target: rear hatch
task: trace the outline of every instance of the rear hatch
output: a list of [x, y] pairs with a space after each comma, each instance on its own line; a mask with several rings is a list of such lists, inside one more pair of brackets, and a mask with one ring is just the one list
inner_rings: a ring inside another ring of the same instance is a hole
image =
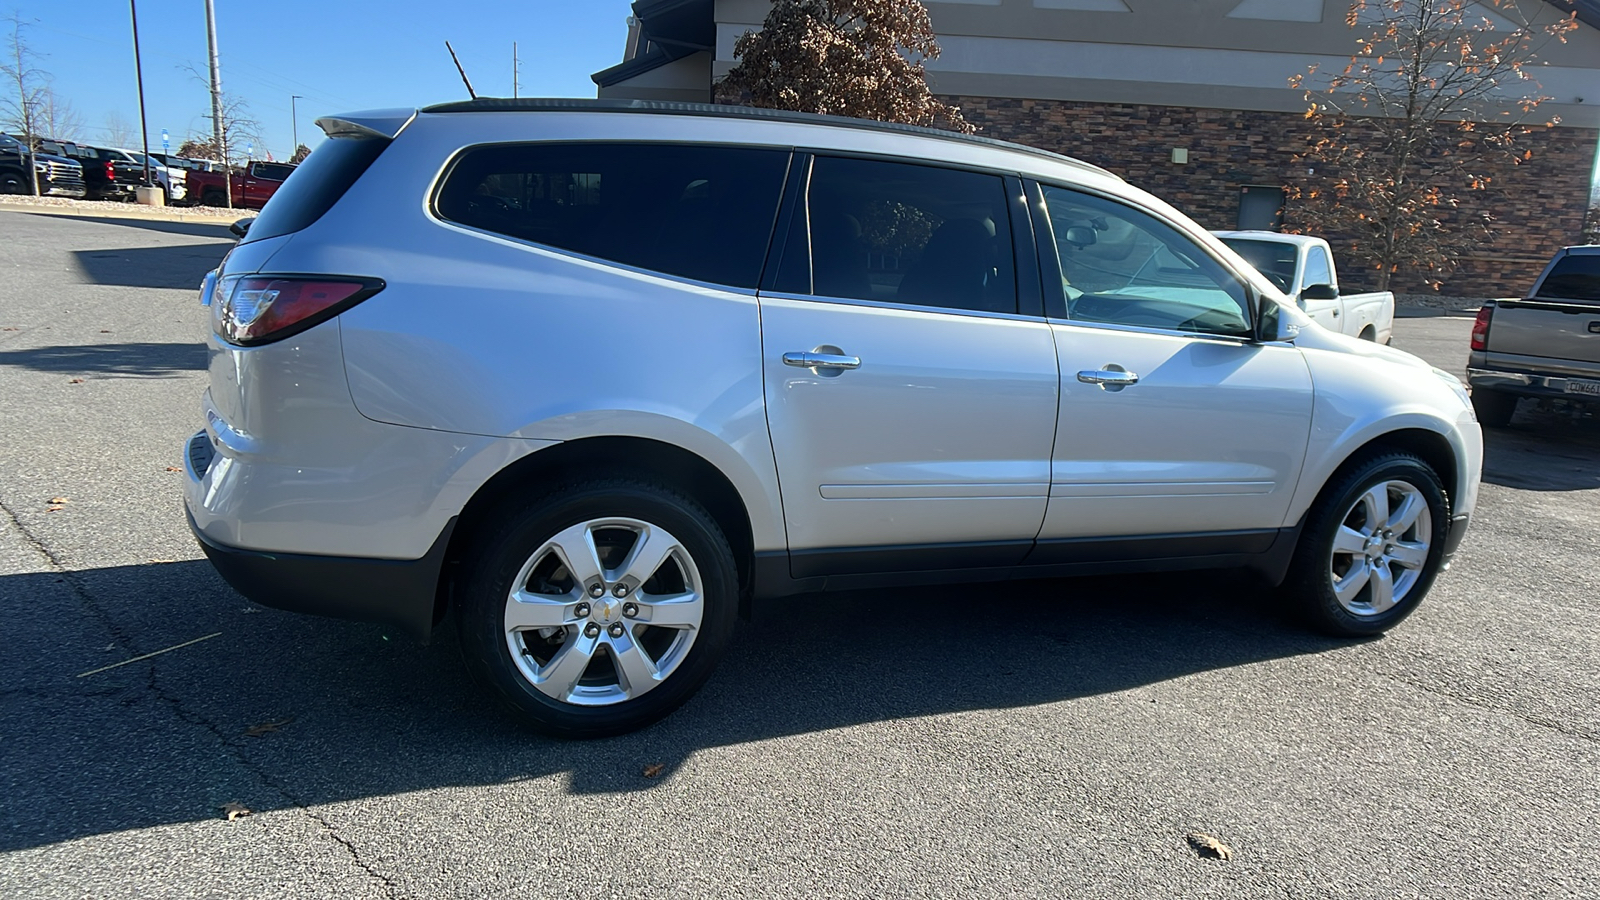
[[1600, 247], [1570, 250], [1553, 261], [1528, 299], [1498, 301], [1492, 318], [1487, 345], [1490, 363], [1517, 364], [1511, 357], [1549, 361], [1549, 368], [1564, 371], [1574, 368], [1561, 363], [1580, 363], [1587, 373], [1600, 375]]

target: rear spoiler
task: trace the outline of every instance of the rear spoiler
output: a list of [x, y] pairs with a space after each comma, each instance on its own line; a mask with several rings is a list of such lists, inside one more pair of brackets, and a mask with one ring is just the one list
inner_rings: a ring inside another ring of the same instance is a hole
[[383, 109], [363, 111], [315, 119], [315, 124], [330, 138], [378, 138], [393, 139], [416, 117], [416, 109]]

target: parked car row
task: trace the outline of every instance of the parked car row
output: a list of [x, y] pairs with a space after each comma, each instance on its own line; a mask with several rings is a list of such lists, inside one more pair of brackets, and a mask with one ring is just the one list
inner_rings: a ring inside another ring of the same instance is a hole
[[[97, 147], [50, 139], [37, 140], [33, 167], [38, 173], [40, 194], [75, 198], [133, 200], [136, 188], [144, 183], [147, 162], [151, 181], [161, 187], [168, 205], [193, 204], [227, 206], [231, 186], [233, 207], [261, 209], [296, 166], [285, 163], [251, 161], [230, 171], [221, 163], [161, 153], [144, 154], [137, 150]], [[0, 193], [30, 194], [26, 146], [13, 135], [0, 135]]]

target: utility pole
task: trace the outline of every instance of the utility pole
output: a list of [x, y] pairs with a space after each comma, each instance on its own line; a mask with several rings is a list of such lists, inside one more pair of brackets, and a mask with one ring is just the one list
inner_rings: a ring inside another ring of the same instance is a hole
[[518, 55], [518, 46], [516, 40], [513, 43], [513, 99], [518, 98], [519, 83], [520, 65]]
[[213, 0], [205, 0], [205, 8], [209, 50], [209, 71], [213, 129], [213, 142], [216, 152], [223, 157], [221, 161], [225, 169], [229, 163], [224, 150], [223, 120], [218, 49]]
[[136, 74], [141, 121], [141, 132], [144, 167], [143, 172], [143, 184], [147, 188], [152, 186], [147, 121], [142, 76], [142, 64], [140, 51], [135, 0], [129, 0], [136, 67]]
[[291, 95], [291, 110], [293, 142], [293, 148], [289, 158], [291, 162], [296, 154], [297, 156], [300, 145], [298, 141], [297, 130], [297, 113], [296, 100], [303, 98], [299, 95]]

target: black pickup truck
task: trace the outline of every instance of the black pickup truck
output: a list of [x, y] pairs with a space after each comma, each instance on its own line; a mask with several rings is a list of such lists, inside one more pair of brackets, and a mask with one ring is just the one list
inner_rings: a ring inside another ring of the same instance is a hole
[[77, 149], [77, 158], [82, 165], [89, 199], [115, 199], [130, 200], [134, 198], [136, 188], [144, 183], [144, 165], [136, 162], [125, 152], [80, 145]]
[[[78, 161], [42, 151], [33, 153], [33, 166], [38, 175], [39, 194], [80, 198], [85, 196], [86, 190], [82, 167]], [[0, 194], [31, 194], [28, 153], [22, 142], [11, 135], [0, 134]]]

